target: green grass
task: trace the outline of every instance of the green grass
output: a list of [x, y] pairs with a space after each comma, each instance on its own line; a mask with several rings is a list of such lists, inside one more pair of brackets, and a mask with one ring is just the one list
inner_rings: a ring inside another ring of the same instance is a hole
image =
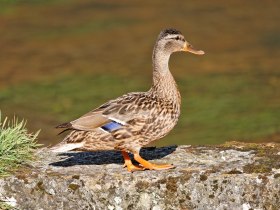
[[3, 201], [0, 200], [0, 209], [3, 210], [10, 210], [14, 209], [12, 206], [8, 204]]
[[24, 162], [33, 158], [33, 152], [35, 148], [39, 146], [36, 142], [37, 137], [39, 132], [33, 134], [28, 132], [26, 128], [26, 120], [18, 121], [17, 117], [12, 120], [8, 120], [6, 117], [2, 122], [1, 117], [1, 111], [0, 113], [0, 177], [9, 175], [9, 173], [16, 169], [20, 164], [24, 163]]

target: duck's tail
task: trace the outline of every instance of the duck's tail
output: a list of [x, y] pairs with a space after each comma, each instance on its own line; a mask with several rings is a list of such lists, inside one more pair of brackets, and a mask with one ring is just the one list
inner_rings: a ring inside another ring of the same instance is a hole
[[65, 123], [64, 123], [57, 126], [54, 128], [71, 128], [72, 126], [73, 125], [69, 122]]
[[62, 142], [50, 148], [50, 152], [51, 151], [55, 153], [62, 153], [67, 152], [80, 148], [82, 148], [84, 144], [84, 142], [74, 143], [66, 143]]
[[65, 130], [63, 130], [56, 135], [59, 135], [65, 132], [66, 131], [73, 130], [72, 124], [69, 122], [65, 123], [59, 125], [54, 128], [59, 129], [63, 128]]

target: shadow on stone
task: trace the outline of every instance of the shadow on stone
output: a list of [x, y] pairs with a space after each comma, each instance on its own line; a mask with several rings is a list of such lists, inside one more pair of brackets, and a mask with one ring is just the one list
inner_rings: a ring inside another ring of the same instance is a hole
[[[67, 158], [66, 159], [56, 162], [50, 164], [50, 165], [55, 166], [65, 167], [77, 165], [90, 165], [115, 164], [123, 164], [124, 162], [121, 153], [118, 151], [98, 151], [94, 152], [77, 152], [63, 153], [59, 155]], [[159, 159], [164, 157], [172, 153], [176, 150], [177, 146], [173, 145], [174, 146], [162, 147], [158, 148], [154, 147], [150, 147], [142, 148], [140, 152], [140, 154], [144, 159], [149, 160]], [[134, 156], [130, 155], [131, 159]]]

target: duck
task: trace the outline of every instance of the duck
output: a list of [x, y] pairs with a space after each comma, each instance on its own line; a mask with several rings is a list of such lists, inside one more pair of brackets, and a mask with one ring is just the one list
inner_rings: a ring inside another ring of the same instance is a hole
[[[133, 92], [125, 94], [115, 99], [113, 99], [96, 108], [75, 120], [61, 124], [56, 127], [65, 131], [71, 131], [61, 142], [51, 148], [52, 151], [62, 153], [74, 150], [83, 151], [117, 150], [121, 152], [124, 160], [124, 166], [130, 172], [142, 170], [162, 170], [174, 168], [173, 164], [157, 164], [149, 162], [140, 156], [140, 149], [149, 144], [166, 136], [174, 127], [177, 123], [180, 115], [181, 96], [176, 83], [169, 69], [169, 59], [172, 53], [177, 52], [189, 52], [198, 55], [203, 55], [204, 51], [195, 49], [185, 38], [179, 30], [171, 28], [161, 31], [157, 38], [153, 51], [152, 57], [153, 79], [151, 88], [146, 92]], [[131, 160], [129, 153], [133, 154], [133, 158], [139, 164], [134, 164]]]

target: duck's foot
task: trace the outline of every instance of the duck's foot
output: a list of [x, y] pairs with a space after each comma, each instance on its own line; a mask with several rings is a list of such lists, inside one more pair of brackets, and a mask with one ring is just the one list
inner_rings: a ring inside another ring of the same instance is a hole
[[174, 168], [174, 166], [169, 164], [163, 165], [159, 165], [151, 163], [144, 159], [138, 154], [136, 154], [138, 153], [134, 154], [134, 159], [142, 165], [145, 169], [154, 170], [161, 170]]
[[125, 162], [123, 166], [123, 167], [127, 167], [127, 170], [130, 172], [142, 170], [145, 170], [145, 168], [140, 166], [135, 166], [137, 165], [132, 164], [131, 160], [127, 152], [123, 151], [122, 150], [122, 154]]
[[145, 170], [145, 168], [140, 166], [132, 165], [134, 164], [128, 164], [130, 165], [126, 165], [127, 169], [127, 171], [132, 172], [137, 171], [141, 171]]

